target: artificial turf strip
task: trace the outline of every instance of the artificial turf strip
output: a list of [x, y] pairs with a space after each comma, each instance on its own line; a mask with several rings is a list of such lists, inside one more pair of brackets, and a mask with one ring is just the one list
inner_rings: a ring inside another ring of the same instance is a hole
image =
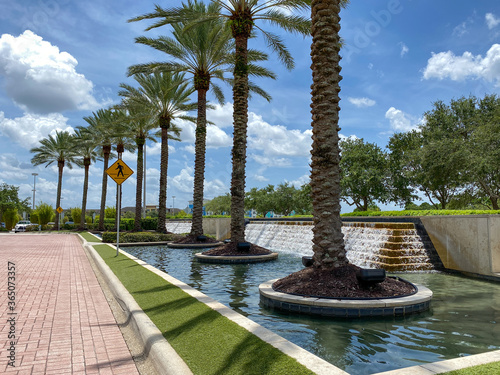
[[103, 242], [100, 239], [91, 234], [87, 232], [80, 232], [82, 233], [78, 233], [88, 242]]
[[488, 364], [480, 365], [467, 368], [453, 371], [444, 373], [443, 375], [496, 375], [500, 374], [500, 362], [494, 362]]
[[96, 250], [168, 341], [190, 368], [193, 373], [203, 375], [216, 374], [261, 375], [265, 374], [284, 375], [298, 374], [302, 375], [314, 373], [293, 359], [186, 293], [122, 254], [117, 257], [114, 249], [106, 245], [95, 245]]

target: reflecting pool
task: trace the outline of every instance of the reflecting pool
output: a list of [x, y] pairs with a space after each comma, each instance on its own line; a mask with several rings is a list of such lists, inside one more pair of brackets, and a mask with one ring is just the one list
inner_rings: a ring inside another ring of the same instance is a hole
[[500, 349], [500, 284], [441, 273], [411, 273], [399, 275], [410, 281], [430, 288], [434, 293], [430, 310], [424, 313], [407, 317], [345, 320], [331, 320], [300, 315], [290, 315], [260, 307], [258, 287], [263, 281], [283, 277], [302, 268], [301, 256], [281, 252], [277, 261], [244, 265], [223, 265], [203, 264], [196, 261], [192, 255], [201, 250], [179, 249], [169, 249], [164, 246], [154, 247], [129, 247], [124, 250], [204, 293], [294, 343], [352, 374], [369, 374]]

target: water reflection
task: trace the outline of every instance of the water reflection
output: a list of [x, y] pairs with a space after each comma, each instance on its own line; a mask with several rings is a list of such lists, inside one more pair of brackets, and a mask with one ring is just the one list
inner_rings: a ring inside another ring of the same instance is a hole
[[218, 265], [198, 263], [192, 256], [201, 250], [171, 249], [164, 247], [137, 247], [126, 249], [130, 253], [177, 278], [282, 336], [350, 373], [368, 374], [494, 350], [500, 349], [498, 339], [500, 332], [500, 285], [496, 283], [437, 273], [413, 273], [403, 275], [407, 280], [427, 286], [434, 294], [430, 310], [424, 313], [407, 317], [348, 320], [333, 320], [297, 315], [285, 314], [264, 308], [259, 305], [258, 285], [265, 281], [282, 277], [302, 268], [300, 257], [292, 254], [281, 253], [277, 261], [257, 264], [237, 265]]

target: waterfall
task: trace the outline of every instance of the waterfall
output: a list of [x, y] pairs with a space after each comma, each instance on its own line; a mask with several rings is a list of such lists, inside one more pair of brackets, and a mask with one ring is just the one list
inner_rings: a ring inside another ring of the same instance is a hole
[[[342, 229], [347, 257], [351, 263], [364, 268], [383, 268], [389, 271], [430, 270], [435, 268], [429, 256], [424, 243], [412, 223], [374, 223], [357, 222], [353, 223], [343, 223]], [[300, 256], [313, 256], [312, 241], [313, 235], [311, 222], [294, 222], [290, 221], [270, 222], [260, 221], [258, 222], [250, 222], [246, 227], [246, 240], [268, 249], [285, 253], [290, 253]]]
[[191, 221], [169, 221], [171, 220], [167, 221], [166, 226], [167, 231], [173, 233], [177, 234], [190, 233], [192, 224]]

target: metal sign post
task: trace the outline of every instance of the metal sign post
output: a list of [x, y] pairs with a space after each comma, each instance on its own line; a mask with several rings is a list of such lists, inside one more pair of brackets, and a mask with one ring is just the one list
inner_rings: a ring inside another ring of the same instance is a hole
[[129, 177], [133, 174], [133, 172], [123, 160], [119, 159], [108, 168], [106, 172], [117, 184], [117, 194], [118, 192], [117, 209], [117, 244], [116, 248], [117, 248], [116, 256], [120, 255], [119, 254], [119, 244], [121, 212], [121, 184]]

